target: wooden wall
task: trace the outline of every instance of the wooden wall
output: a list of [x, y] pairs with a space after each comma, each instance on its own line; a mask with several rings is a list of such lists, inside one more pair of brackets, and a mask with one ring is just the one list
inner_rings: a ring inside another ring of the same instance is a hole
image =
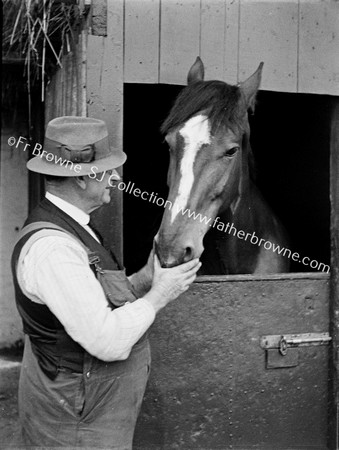
[[[93, 2], [93, 7], [97, 12], [97, 18], [105, 14], [105, 21], [106, 27], [91, 27], [92, 34], [88, 34], [87, 45], [87, 80], [86, 84], [87, 98], [87, 116], [97, 118], [105, 121], [108, 128], [110, 145], [122, 149], [123, 117], [123, 31], [124, 4], [122, 0], [107, 0], [107, 5], [104, 0], [97, 0]], [[111, 202], [98, 210], [93, 214], [96, 225], [103, 235], [113, 243], [117, 257], [122, 261], [123, 257], [122, 240], [122, 192], [114, 189], [111, 194]]]
[[83, 66], [86, 58], [84, 51], [86, 47], [86, 32], [79, 35], [78, 43], [72, 43], [72, 47], [71, 51], [63, 56], [61, 61], [62, 65], [57, 71], [46, 88], [45, 101], [45, 124], [56, 117], [67, 115], [71, 115], [86, 116], [86, 101], [84, 87], [85, 89], [85, 74]]
[[[53, 77], [46, 91], [45, 124], [55, 117], [66, 115], [75, 115], [100, 119], [106, 122], [109, 134], [110, 145], [122, 149], [123, 63], [123, 0], [106, 1], [102, 0], [94, 0], [93, 4], [92, 17], [88, 16], [82, 25], [82, 29], [78, 41], [69, 53], [65, 54], [62, 59], [62, 66]], [[110, 204], [105, 206], [93, 214], [94, 221], [99, 229], [110, 241], [115, 243], [116, 255], [122, 260], [122, 192], [115, 191], [111, 195], [112, 199]]]
[[125, 0], [124, 81], [128, 83], [155, 83], [186, 84], [187, 71], [199, 54], [206, 65], [206, 79], [222, 79], [233, 84], [243, 80], [256, 69], [261, 60], [265, 63], [261, 89], [277, 91], [339, 95], [339, 2], [335, 0], [224, 0]]

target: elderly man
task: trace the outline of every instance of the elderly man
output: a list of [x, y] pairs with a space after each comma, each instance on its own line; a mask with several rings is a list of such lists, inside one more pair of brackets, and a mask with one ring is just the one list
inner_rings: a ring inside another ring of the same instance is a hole
[[19, 237], [13, 253], [12, 264], [17, 306], [23, 321], [25, 336], [25, 348], [19, 385], [19, 411], [25, 445], [32, 447], [76, 447], [120, 449], [131, 449], [133, 434], [148, 376], [150, 364], [150, 351], [146, 332], [154, 320], [156, 313], [186, 290], [194, 280], [200, 264], [197, 259], [171, 269], [162, 269], [156, 256], [151, 253], [148, 264], [139, 272], [128, 278], [110, 247], [90, 225], [90, 213], [110, 200], [111, 177], [118, 176], [114, 169], [124, 163], [126, 156], [123, 152], [109, 147], [107, 130], [104, 122], [95, 119], [76, 117], [61, 117], [51, 121], [47, 127], [43, 151], [27, 162], [28, 169], [45, 175], [47, 188], [46, 197], [29, 216]]

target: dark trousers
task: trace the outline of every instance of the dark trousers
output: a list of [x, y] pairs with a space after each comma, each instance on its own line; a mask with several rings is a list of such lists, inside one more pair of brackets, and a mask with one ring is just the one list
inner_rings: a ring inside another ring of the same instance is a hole
[[62, 447], [75, 448], [91, 448], [129, 450], [132, 448], [133, 434], [150, 370], [150, 350], [147, 338], [143, 338], [134, 346], [128, 360], [108, 363], [101, 361], [86, 354], [83, 373], [73, 373], [69, 371], [60, 371], [54, 381], [50, 380], [41, 370], [35, 356], [32, 352], [29, 339], [26, 335], [24, 355], [19, 385], [19, 411], [25, 445], [29, 448], [39, 447], [44, 448]]

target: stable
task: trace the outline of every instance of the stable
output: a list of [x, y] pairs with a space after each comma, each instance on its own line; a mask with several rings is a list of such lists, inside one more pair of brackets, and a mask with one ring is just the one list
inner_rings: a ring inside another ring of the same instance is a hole
[[[339, 6], [337, 1], [299, 0], [282, 1], [214, 0], [181, 1], [161, 0], [94, 0], [78, 3], [82, 10], [74, 43], [64, 50], [61, 65], [49, 82], [36, 124], [34, 142], [41, 142], [43, 123], [61, 115], [81, 115], [105, 119], [113, 146], [123, 147], [128, 156], [124, 172], [124, 183], [132, 182], [141, 191], [165, 200], [167, 194], [166, 175], [168, 159], [159, 129], [176, 95], [186, 83], [187, 71], [198, 55], [204, 61], [207, 79], [220, 79], [236, 85], [252, 73], [260, 61], [264, 61], [264, 72], [255, 115], [251, 118], [252, 144], [258, 167], [258, 185], [290, 232], [293, 249], [324, 266], [295, 263], [291, 273], [265, 276], [237, 275], [200, 277], [184, 298], [170, 306], [159, 315], [151, 331], [153, 350], [152, 373], [135, 436], [135, 449], [235, 449], [336, 449], [338, 444], [338, 405], [339, 223], [339, 72], [338, 46]], [[95, 214], [98, 226], [114, 243], [130, 272], [144, 264], [163, 212], [163, 207], [115, 188], [112, 203]], [[4, 141], [2, 153], [2, 188], [10, 189], [12, 200], [20, 196], [21, 214], [7, 215], [12, 205], [4, 202], [5, 260], [28, 208], [32, 208], [43, 194], [44, 188], [39, 177], [29, 177], [24, 170], [25, 153], [12, 154]], [[20, 338], [20, 324], [14, 312], [14, 297], [5, 271], [1, 284], [6, 286], [0, 305], [7, 317], [2, 340], [8, 346]], [[4, 135], [6, 140], [13, 130], [9, 128]]]

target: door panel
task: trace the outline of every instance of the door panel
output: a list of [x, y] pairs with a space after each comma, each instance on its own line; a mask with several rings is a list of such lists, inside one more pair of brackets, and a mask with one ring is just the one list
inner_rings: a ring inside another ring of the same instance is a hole
[[151, 331], [152, 358], [153, 358], [151, 375], [135, 436], [135, 448], [140, 449], [268, 449], [327, 449], [327, 435], [328, 345], [310, 346], [287, 349], [287, 356], [274, 355], [274, 360], [283, 361], [297, 352], [297, 366], [270, 369], [266, 368], [266, 350], [260, 347], [260, 338], [265, 335], [329, 332], [328, 274], [284, 274], [264, 277], [244, 276], [201, 277], [187, 293], [160, 313]]

